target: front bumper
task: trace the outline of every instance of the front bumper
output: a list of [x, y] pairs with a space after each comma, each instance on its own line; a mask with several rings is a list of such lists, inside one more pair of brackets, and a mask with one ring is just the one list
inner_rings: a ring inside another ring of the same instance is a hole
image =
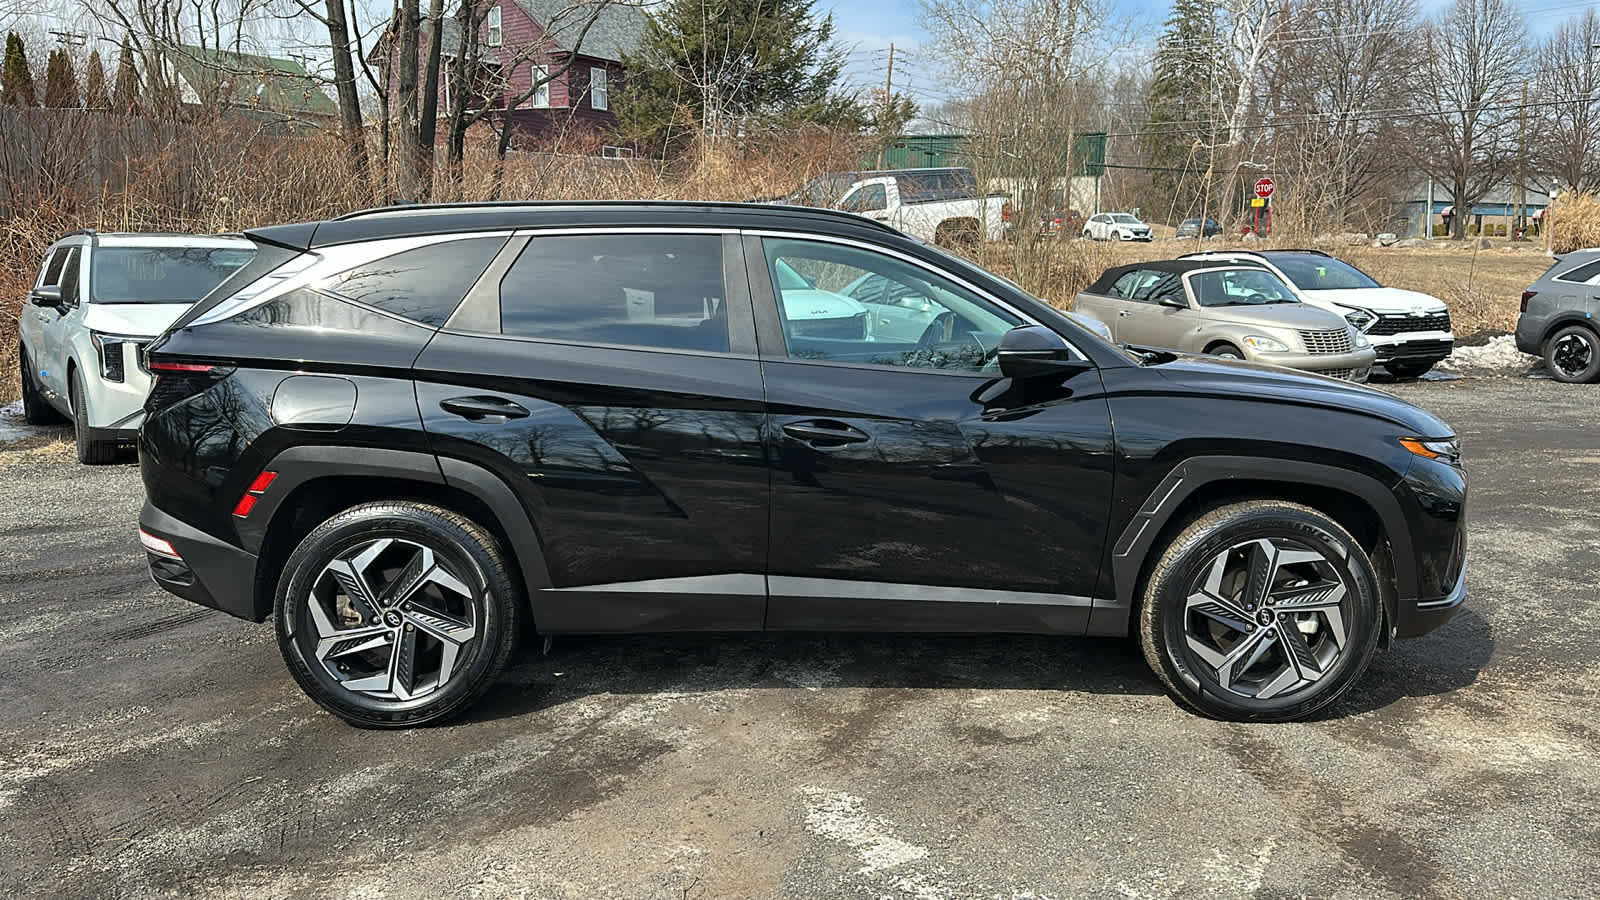
[[257, 601], [255, 586], [256, 556], [196, 529], [162, 511], [147, 500], [141, 511], [139, 525], [141, 531], [167, 542], [176, 552], [176, 558], [147, 549], [147, 559], [153, 579], [158, 586], [184, 599], [252, 621], [264, 621], [267, 611]]
[[1352, 381], [1365, 382], [1376, 359], [1376, 352], [1370, 347], [1339, 354], [1314, 354], [1290, 352], [1285, 353], [1271, 352], [1247, 352], [1251, 361], [1266, 363]]
[[1421, 335], [1404, 335], [1391, 338], [1374, 338], [1372, 341], [1378, 363], [1395, 362], [1436, 362], [1449, 356], [1453, 351], [1454, 339], [1451, 333]]
[[1133, 234], [1122, 232], [1116, 232], [1116, 239], [1126, 242], [1149, 242], [1153, 241], [1153, 235], [1149, 233], [1139, 234]]

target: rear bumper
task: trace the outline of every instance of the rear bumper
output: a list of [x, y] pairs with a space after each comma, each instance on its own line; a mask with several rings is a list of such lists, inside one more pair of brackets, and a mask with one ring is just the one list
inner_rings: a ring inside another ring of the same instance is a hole
[[141, 510], [139, 524], [142, 531], [169, 543], [176, 552], [177, 558], [146, 550], [152, 577], [158, 586], [184, 599], [252, 621], [264, 621], [267, 610], [258, 608], [255, 589], [256, 556], [202, 532], [163, 512], [147, 501]]

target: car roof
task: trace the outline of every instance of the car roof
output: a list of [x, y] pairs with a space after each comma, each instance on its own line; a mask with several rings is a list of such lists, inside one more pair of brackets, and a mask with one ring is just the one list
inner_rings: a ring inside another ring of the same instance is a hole
[[463, 204], [401, 205], [364, 210], [325, 221], [271, 226], [245, 231], [245, 237], [293, 249], [303, 250], [368, 240], [492, 230], [563, 227], [664, 227], [749, 229], [795, 227], [808, 231], [861, 236], [903, 236], [888, 225], [855, 214], [818, 208], [753, 203], [664, 201], [552, 201]]
[[92, 243], [99, 246], [130, 247], [240, 248], [249, 249], [251, 245], [243, 236], [234, 234], [200, 235], [166, 232], [99, 232], [84, 230], [65, 235], [51, 246], [54, 247]]
[[1334, 258], [1329, 254], [1323, 251], [1311, 249], [1286, 249], [1248, 250], [1238, 249], [1201, 251], [1184, 255], [1182, 258], [1218, 257], [1257, 257], [1265, 259], [1270, 259], [1276, 256], [1316, 256], [1324, 258]]
[[1180, 258], [1167, 260], [1159, 260], [1127, 264], [1109, 268], [1086, 290], [1091, 293], [1103, 293], [1118, 279], [1129, 272], [1141, 270], [1150, 270], [1180, 274], [1194, 271], [1224, 268], [1250, 268], [1266, 271], [1262, 264], [1249, 260], [1229, 260], [1223, 263], [1216, 259], [1203, 259]]

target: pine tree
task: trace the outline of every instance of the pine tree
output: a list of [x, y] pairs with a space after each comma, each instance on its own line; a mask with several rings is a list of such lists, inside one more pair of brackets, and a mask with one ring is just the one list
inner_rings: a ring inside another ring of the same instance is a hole
[[1215, 4], [1206, 0], [1176, 0], [1159, 39], [1147, 101], [1149, 116], [1140, 139], [1148, 165], [1152, 167], [1150, 208], [1163, 218], [1170, 211], [1178, 218], [1200, 214], [1205, 189], [1206, 153], [1204, 145], [1222, 139], [1212, 131], [1226, 99], [1220, 96], [1217, 66], [1224, 57], [1219, 38]]
[[140, 101], [141, 86], [130, 45], [125, 40], [120, 50], [113, 92], [113, 109], [120, 113], [129, 113]]
[[618, 94], [618, 115], [623, 132], [651, 148], [663, 148], [672, 138], [698, 133], [714, 137], [740, 134], [759, 127], [792, 127], [811, 123], [864, 128], [868, 113], [839, 84], [846, 56], [835, 43], [832, 14], [817, 15], [814, 0], [668, 0], [652, 17], [638, 51], [627, 60], [628, 78]]
[[6, 105], [37, 106], [38, 102], [33, 78], [26, 59], [23, 43], [17, 34], [10, 32], [7, 38], [4, 60], [0, 67], [0, 102]]
[[85, 81], [85, 106], [90, 109], [104, 109], [110, 107], [110, 99], [105, 78], [104, 66], [97, 51], [92, 51], [88, 60]]
[[50, 108], [77, 108], [79, 104], [79, 94], [77, 80], [70, 58], [65, 50], [53, 50], [50, 55], [46, 71], [44, 105]]

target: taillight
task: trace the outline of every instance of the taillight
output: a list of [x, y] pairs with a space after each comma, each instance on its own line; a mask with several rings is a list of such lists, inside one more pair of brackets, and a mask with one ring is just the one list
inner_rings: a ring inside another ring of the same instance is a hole
[[1528, 310], [1529, 302], [1538, 292], [1525, 290], [1521, 293], [1520, 311], [1525, 313]]
[[232, 512], [234, 516], [242, 518], [248, 517], [261, 496], [265, 492], [276, 477], [276, 473], [272, 471], [261, 471], [248, 487], [245, 494], [241, 496]]
[[146, 414], [152, 414], [203, 392], [233, 372], [233, 367], [211, 364], [174, 361], [148, 358], [145, 367], [153, 377], [153, 382], [145, 403]]
[[152, 373], [170, 373], [207, 374], [215, 372], [221, 367], [208, 364], [150, 360], [147, 365]]
[[1010, 201], [1003, 203], [1001, 210], [1001, 216], [1002, 222], [1008, 223], [1012, 220], [1013, 214], [1013, 207]]

